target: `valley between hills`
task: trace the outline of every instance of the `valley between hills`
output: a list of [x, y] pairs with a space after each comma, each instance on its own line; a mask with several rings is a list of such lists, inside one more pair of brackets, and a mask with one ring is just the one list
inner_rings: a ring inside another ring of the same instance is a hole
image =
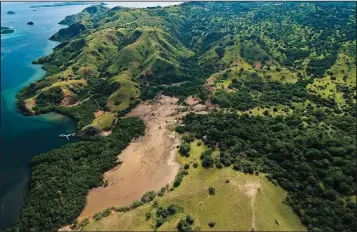
[[356, 225], [356, 127], [356, 7], [355, 3], [259, 2], [192, 2], [168, 7], [131, 8], [96, 5], [88, 7], [78, 14], [68, 16], [59, 23], [67, 26], [48, 38], [59, 42], [50, 55], [34, 60], [47, 72], [43, 78], [22, 89], [18, 94], [18, 110], [26, 116], [54, 112], [67, 115], [77, 120], [77, 134], [82, 140], [34, 157], [31, 162], [31, 175], [23, 209], [12, 231], [103, 230], [130, 231], [200, 231], [218, 230], [261, 231], [353, 231]]

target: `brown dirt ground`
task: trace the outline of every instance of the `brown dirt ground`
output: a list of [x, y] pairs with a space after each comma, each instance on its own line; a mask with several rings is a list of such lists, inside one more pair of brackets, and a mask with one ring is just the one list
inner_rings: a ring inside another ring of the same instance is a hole
[[94, 113], [95, 118], [97, 118], [104, 114], [105, 112], [101, 110], [97, 111]]
[[35, 112], [31, 109], [36, 106], [36, 99], [34, 98], [30, 99], [29, 99], [25, 101], [25, 104], [26, 108], [32, 112]]
[[260, 69], [261, 67], [261, 62], [257, 61], [255, 64], [255, 69]]
[[65, 106], [69, 106], [70, 104], [71, 96], [68, 90], [66, 90], [62, 89], [62, 91], [64, 95], [64, 97], [60, 104], [60, 105]]
[[190, 96], [185, 99], [185, 103], [190, 106], [193, 106], [199, 103], [200, 101], [201, 100], [192, 96]]
[[87, 197], [87, 203], [85, 208], [79, 217], [79, 221], [96, 213], [104, 210], [109, 207], [116, 206], [126, 206], [132, 204], [135, 200], [139, 200], [143, 194], [151, 190], [159, 191], [160, 188], [173, 181], [179, 169], [179, 164], [175, 161], [176, 147], [179, 143], [179, 138], [164, 127], [170, 123], [176, 123], [175, 115], [178, 99], [164, 96], [161, 96], [157, 102], [153, 104], [140, 104], [129, 113], [128, 116], [138, 116], [146, 122], [146, 132], [144, 136], [130, 143], [129, 145], [118, 157], [123, 163], [117, 166], [104, 174], [104, 179], [108, 181], [108, 186], [95, 188], [90, 191]]

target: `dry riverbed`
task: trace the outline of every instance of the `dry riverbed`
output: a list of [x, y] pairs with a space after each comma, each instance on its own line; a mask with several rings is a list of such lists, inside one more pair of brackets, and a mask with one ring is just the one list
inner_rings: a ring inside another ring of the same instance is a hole
[[175, 155], [177, 151], [176, 147], [179, 143], [178, 136], [168, 130], [167, 126], [176, 122], [176, 111], [178, 99], [165, 96], [161, 96], [154, 104], [142, 103], [135, 108], [126, 116], [137, 116], [146, 122], [146, 131], [144, 136], [130, 143], [128, 147], [117, 157], [122, 163], [104, 174], [104, 180], [108, 181], [108, 187], [100, 187], [90, 190], [87, 199], [86, 206], [79, 217], [79, 221], [96, 213], [104, 210], [109, 207], [116, 206], [127, 206], [140, 199], [143, 194], [151, 190], [159, 191], [160, 188], [173, 181], [180, 167], [175, 158]]

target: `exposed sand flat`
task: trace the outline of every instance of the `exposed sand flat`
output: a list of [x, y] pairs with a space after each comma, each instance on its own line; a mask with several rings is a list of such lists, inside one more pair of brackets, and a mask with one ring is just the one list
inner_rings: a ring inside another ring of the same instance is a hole
[[132, 204], [135, 200], [139, 200], [144, 193], [151, 190], [159, 191], [160, 188], [173, 181], [179, 169], [179, 165], [175, 159], [176, 147], [179, 143], [178, 138], [172, 133], [165, 128], [166, 125], [175, 121], [176, 104], [179, 99], [163, 96], [154, 104], [140, 104], [129, 113], [128, 116], [138, 116], [146, 122], [146, 133], [143, 137], [131, 142], [129, 145], [118, 157], [123, 163], [117, 166], [104, 174], [104, 179], [108, 181], [108, 186], [92, 189], [87, 197], [87, 203], [85, 208], [81, 214], [79, 220], [86, 218], [104, 210], [109, 207], [116, 206], [126, 206]]

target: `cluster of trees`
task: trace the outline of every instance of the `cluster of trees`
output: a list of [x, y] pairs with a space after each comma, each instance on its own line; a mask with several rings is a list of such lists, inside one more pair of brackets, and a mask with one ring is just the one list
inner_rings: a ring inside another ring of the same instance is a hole
[[324, 123], [332, 123], [330, 129], [323, 130], [318, 127], [318, 123], [305, 127], [299, 115], [284, 117], [250, 117], [246, 114], [242, 116], [213, 112], [207, 115], [197, 115], [191, 114], [187, 115], [184, 121], [184, 125], [177, 128], [178, 132], [190, 133], [196, 137], [204, 140], [206, 144], [212, 147], [218, 146], [220, 150], [219, 158], [213, 162], [220, 162], [227, 167], [233, 165], [234, 169], [248, 173], [263, 172], [268, 174], [268, 178], [277, 183], [289, 192], [287, 201], [310, 231], [354, 231], [356, 224], [356, 203], [350, 200], [345, 200], [356, 194], [356, 178], [355, 174], [356, 166], [355, 160], [356, 156], [356, 137], [355, 118], [343, 116], [336, 114], [324, 115]]
[[63, 100], [64, 96], [64, 95], [61, 88], [52, 88], [47, 91], [42, 92], [37, 96], [36, 101], [36, 105], [34, 108], [35, 111], [37, 107], [38, 108], [48, 106], [53, 104], [58, 105]]
[[335, 52], [333, 54], [325, 55], [324, 58], [319, 58], [311, 59], [307, 68], [307, 71], [308, 75], [312, 75], [318, 77], [320, 77], [324, 75], [327, 69], [328, 69], [336, 62], [337, 56], [337, 52], [335, 49]]
[[141, 90], [141, 99], [145, 100], [149, 99], [153, 99], [157, 94], [161, 92], [165, 95], [169, 96], [173, 96], [177, 97], [181, 100], [183, 100], [189, 96], [193, 95], [205, 101], [208, 98], [209, 92], [203, 85], [206, 81], [198, 79], [193, 79], [181, 84], [182, 85], [162, 86], [152, 86], [148, 87], [142, 85]]
[[194, 218], [191, 216], [189, 215], [184, 218], [182, 218], [179, 222], [177, 226], [178, 231], [181, 232], [191, 232], [193, 231], [193, 227], [192, 226], [194, 223]]
[[[230, 86], [230, 88], [235, 88], [239, 90], [234, 93], [230, 93], [226, 91], [222, 90], [217, 91], [212, 99], [212, 103], [217, 104], [225, 108], [233, 108], [239, 110], [247, 110], [258, 106], [263, 107], [267, 107], [279, 104], [289, 104], [294, 101], [297, 102], [307, 98], [307, 91], [306, 89], [307, 81], [303, 81], [301, 80], [296, 83], [292, 84], [284, 84], [277, 82], [266, 82], [266, 83], [258, 81], [238, 81], [234, 79], [234, 80]], [[260, 94], [251, 94], [255, 92]]]
[[156, 212], [156, 222], [155, 227], [158, 228], [170, 217], [174, 215], [179, 212], [181, 212], [183, 211], [183, 207], [176, 205], [172, 204], [166, 208], [162, 207], [159, 207]]
[[[71, 144], [38, 156], [34, 157], [31, 162], [31, 177], [29, 187], [25, 196], [25, 204], [16, 223], [15, 229], [21, 231], [57, 231], [61, 226], [65, 225], [72, 224], [84, 208], [88, 191], [92, 188], [103, 185], [103, 173], [109, 170], [117, 164], [116, 158], [125, 147], [129, 144], [131, 140], [144, 134], [145, 128], [143, 121], [138, 118], [126, 118], [118, 121], [110, 136], [94, 141], [85, 141]], [[146, 198], [151, 199], [151, 193]]]

